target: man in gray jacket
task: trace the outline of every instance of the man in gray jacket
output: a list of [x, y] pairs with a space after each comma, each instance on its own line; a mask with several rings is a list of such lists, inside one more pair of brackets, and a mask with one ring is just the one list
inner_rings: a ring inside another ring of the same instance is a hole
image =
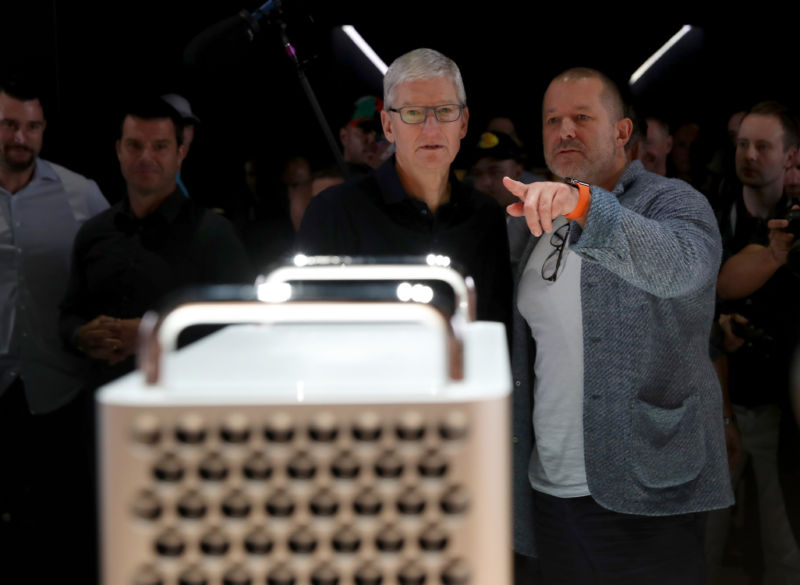
[[721, 255], [720, 238], [712, 211], [703, 196], [681, 180], [666, 179], [645, 171], [639, 161], [628, 163], [625, 150], [632, 131], [618, 89], [605, 75], [590, 69], [571, 69], [556, 77], [549, 86], [543, 102], [544, 153], [549, 169], [565, 182], [539, 182], [527, 185], [505, 178], [506, 187], [521, 200], [508, 208], [509, 214], [524, 217], [533, 235], [519, 263], [513, 360], [516, 389], [514, 406], [515, 546], [518, 553], [539, 558], [543, 582], [579, 584], [668, 583], [703, 583], [702, 512], [731, 505], [732, 497], [728, 479], [720, 391], [709, 356], [708, 341], [714, 310], [714, 288]]

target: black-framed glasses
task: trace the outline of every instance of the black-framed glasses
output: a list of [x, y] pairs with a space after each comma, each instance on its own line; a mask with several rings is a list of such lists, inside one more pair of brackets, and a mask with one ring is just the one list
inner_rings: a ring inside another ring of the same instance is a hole
[[552, 282], [556, 281], [564, 252], [569, 235], [571, 222], [567, 222], [553, 232], [550, 239], [550, 243], [553, 247], [543, 263], [541, 270], [542, 279]]
[[457, 121], [461, 116], [465, 105], [461, 104], [444, 104], [435, 106], [417, 106], [411, 105], [398, 108], [389, 108], [390, 112], [398, 113], [401, 119], [405, 123], [414, 125], [424, 123], [428, 115], [428, 111], [432, 111], [438, 122], [448, 123]]

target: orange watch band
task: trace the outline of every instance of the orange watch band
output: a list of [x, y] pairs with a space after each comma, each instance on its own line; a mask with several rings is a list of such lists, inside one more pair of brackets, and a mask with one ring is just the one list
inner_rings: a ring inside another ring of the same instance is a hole
[[570, 212], [563, 215], [568, 219], [572, 220], [580, 218], [585, 212], [590, 200], [590, 185], [584, 182], [578, 181], [567, 177], [564, 181], [568, 184], [577, 188], [579, 192], [579, 199], [574, 209]]

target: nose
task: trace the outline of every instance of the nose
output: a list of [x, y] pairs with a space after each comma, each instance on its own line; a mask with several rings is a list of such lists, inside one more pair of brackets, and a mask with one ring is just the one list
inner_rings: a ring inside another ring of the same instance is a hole
[[15, 143], [20, 144], [26, 144], [26, 133], [23, 127], [21, 126], [15, 130], [13, 138]]
[[570, 139], [575, 137], [576, 126], [573, 121], [569, 118], [565, 116], [561, 121], [559, 130], [560, 138], [563, 139]]
[[141, 154], [140, 158], [146, 160], [153, 160], [155, 157], [155, 146], [147, 144], [141, 149]]
[[758, 154], [755, 143], [750, 143], [747, 148], [746, 154], [747, 158], [751, 160], [755, 160], [757, 158]]
[[434, 111], [432, 109], [426, 111], [426, 118], [422, 125], [423, 130], [428, 132], [433, 131], [438, 131], [439, 122], [435, 115]]

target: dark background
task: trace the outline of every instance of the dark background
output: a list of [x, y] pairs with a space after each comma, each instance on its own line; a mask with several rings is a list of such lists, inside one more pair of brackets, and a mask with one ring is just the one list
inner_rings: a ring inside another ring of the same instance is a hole
[[[49, 123], [43, 156], [97, 179], [109, 200], [119, 198], [121, 185], [113, 147], [119, 104], [132, 93], [177, 91], [188, 97], [202, 122], [190, 161], [202, 169], [209, 187], [219, 192], [238, 190], [243, 180], [242, 161], [250, 154], [264, 161], [264, 173], [274, 178], [288, 155], [305, 154], [316, 168], [334, 161], [292, 65], [282, 49], [279, 24], [265, 24], [252, 43], [221, 41], [194, 55], [194, 65], [186, 65], [185, 47], [202, 31], [245, 8], [254, 10], [259, 2], [150, 0], [102, 6], [54, 0], [4, 7], [1, 70], [35, 72], [44, 90]], [[365, 74], [365, 67], [332, 43], [332, 27], [352, 23], [386, 63], [407, 50], [427, 45], [455, 59], [463, 72], [472, 119], [466, 144], [472, 144], [490, 115], [507, 114], [515, 120], [535, 166], [541, 164], [539, 107], [543, 91], [552, 76], [573, 65], [597, 66], [624, 84], [634, 70], [678, 30], [685, 20], [648, 18], [608, 21], [608, 14], [571, 16], [552, 7], [522, 8], [522, 3], [502, 0], [480, 4], [481, 11], [456, 2], [332, 2], [317, 0], [283, 0], [286, 33], [295, 46], [335, 136], [357, 96], [381, 92], [378, 76]], [[722, 135], [729, 114], [767, 97], [795, 104], [794, 33], [787, 25], [703, 22], [690, 47], [649, 77], [637, 95], [641, 108], [676, 122], [701, 121], [705, 132]]]

